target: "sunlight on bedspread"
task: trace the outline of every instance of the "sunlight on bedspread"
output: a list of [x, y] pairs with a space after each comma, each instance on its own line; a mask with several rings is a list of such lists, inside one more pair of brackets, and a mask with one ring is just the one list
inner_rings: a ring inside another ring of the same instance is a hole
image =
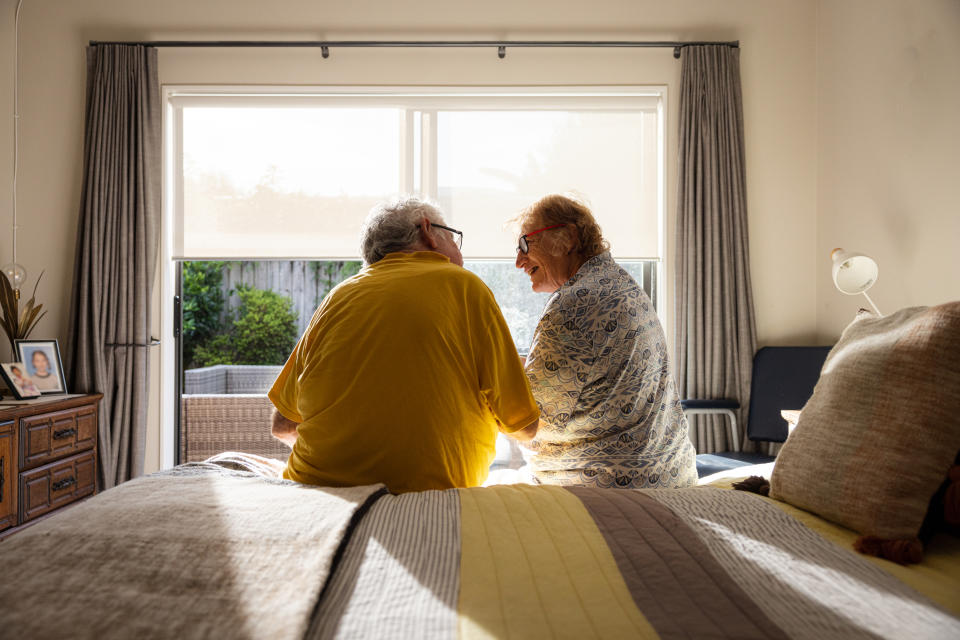
[[960, 622], [915, 591], [861, 556], [828, 541], [763, 498], [752, 494], [702, 487], [690, 492], [650, 491], [649, 495], [670, 508], [693, 526], [722, 566], [772, 618], [791, 632], [791, 637], [811, 639], [909, 635], [913, 637], [937, 637], [945, 632], [960, 638]]

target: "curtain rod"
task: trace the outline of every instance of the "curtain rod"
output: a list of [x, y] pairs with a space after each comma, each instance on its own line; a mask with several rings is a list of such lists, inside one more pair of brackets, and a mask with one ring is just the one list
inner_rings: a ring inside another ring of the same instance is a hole
[[329, 58], [329, 48], [334, 47], [350, 48], [391, 47], [469, 47], [473, 48], [496, 47], [499, 59], [505, 57], [507, 47], [605, 48], [674, 48], [674, 58], [680, 58], [682, 47], [702, 45], [716, 45], [739, 48], [739, 41], [712, 42], [706, 41], [675, 42], [657, 41], [152, 41], [111, 42], [90, 40], [89, 45], [135, 45], [159, 47], [243, 48], [258, 47], [264, 48], [277, 47], [320, 47], [323, 58]]

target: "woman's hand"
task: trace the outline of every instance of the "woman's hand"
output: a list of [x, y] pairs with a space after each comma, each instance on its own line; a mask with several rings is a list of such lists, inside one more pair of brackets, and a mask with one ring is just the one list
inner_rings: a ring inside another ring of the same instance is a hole
[[521, 430], [506, 434], [510, 437], [516, 440], [523, 442], [532, 440], [536, 436], [539, 425], [539, 417]]

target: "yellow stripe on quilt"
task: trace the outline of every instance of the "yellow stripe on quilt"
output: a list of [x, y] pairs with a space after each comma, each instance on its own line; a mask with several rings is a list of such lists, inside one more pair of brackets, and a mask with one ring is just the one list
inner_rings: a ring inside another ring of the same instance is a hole
[[461, 552], [459, 612], [459, 636], [464, 639], [483, 638], [659, 638], [654, 629], [638, 609], [597, 526], [580, 500], [563, 487], [509, 485], [459, 490], [461, 506]]

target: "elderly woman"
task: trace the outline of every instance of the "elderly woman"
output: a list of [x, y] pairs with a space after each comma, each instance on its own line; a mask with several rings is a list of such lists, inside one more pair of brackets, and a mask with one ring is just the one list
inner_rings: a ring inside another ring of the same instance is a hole
[[588, 207], [561, 195], [549, 195], [533, 204], [519, 216], [520, 232], [516, 265], [528, 274], [534, 291], [552, 293], [538, 324], [525, 368], [541, 414], [539, 431], [525, 452], [529, 470], [540, 483], [624, 488], [681, 487], [696, 484], [695, 454], [669, 367], [663, 330], [648, 296], [635, 280], [610, 257], [609, 246]]

